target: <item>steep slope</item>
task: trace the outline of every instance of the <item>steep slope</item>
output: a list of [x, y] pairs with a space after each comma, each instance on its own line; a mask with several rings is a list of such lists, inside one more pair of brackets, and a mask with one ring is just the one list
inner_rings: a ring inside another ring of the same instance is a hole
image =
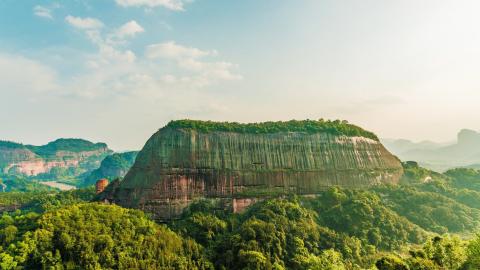
[[120, 184], [111, 194], [104, 194], [105, 197], [123, 206], [140, 208], [155, 214], [157, 218], [168, 218], [178, 215], [194, 198], [207, 197], [234, 198], [233, 207], [247, 205], [257, 198], [287, 193], [306, 194], [314, 194], [333, 185], [354, 188], [360, 188], [382, 183], [396, 183], [402, 174], [403, 170], [399, 160], [388, 152], [378, 140], [374, 134], [345, 122], [315, 121], [297, 121], [253, 124], [220, 123], [193, 121], [173, 121], [152, 136], [139, 154], [134, 165]]
[[49, 174], [55, 175], [66, 174], [76, 176], [98, 167], [102, 159], [112, 152], [105, 143], [93, 143], [85, 140], [77, 139], [59, 139], [42, 146], [25, 145], [9, 142], [0, 141], [0, 169], [2, 173], [30, 176], [48, 175]]
[[116, 153], [106, 157], [101, 163], [100, 167], [89, 174], [83, 180], [82, 185], [86, 186], [95, 184], [96, 181], [100, 179], [105, 178], [112, 180], [119, 177], [124, 177], [128, 171], [132, 166], [139, 151], [132, 151], [130, 152], [120, 153]]

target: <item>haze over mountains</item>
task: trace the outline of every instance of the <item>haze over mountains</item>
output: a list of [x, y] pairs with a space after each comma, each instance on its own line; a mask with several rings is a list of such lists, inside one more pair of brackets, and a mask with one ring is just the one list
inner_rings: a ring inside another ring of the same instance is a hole
[[480, 168], [480, 133], [476, 131], [467, 129], [463, 129], [458, 133], [456, 142], [450, 143], [437, 143], [429, 141], [424, 141], [416, 143], [408, 140], [400, 139], [396, 140], [392, 139], [381, 139], [386, 148], [399, 157], [403, 161], [407, 161], [411, 160], [419, 162], [423, 166], [430, 169], [438, 171], [443, 171], [457, 167], [463, 167]]

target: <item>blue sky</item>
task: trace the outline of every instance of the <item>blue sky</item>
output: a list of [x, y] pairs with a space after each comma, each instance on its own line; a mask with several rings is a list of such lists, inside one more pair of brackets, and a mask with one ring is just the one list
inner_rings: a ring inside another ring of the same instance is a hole
[[460, 128], [478, 129], [480, 90], [479, 70], [480, 56], [480, 19], [477, 15], [480, 5], [477, 1], [407, 0], [403, 1], [357, 0], [253, 1], [175, 0], [29, 1], [2, 0], [0, 4], [0, 80], [0, 138], [27, 143], [40, 144], [59, 137], [77, 137], [106, 142], [117, 150], [141, 148], [150, 135], [171, 119], [186, 118], [249, 122], [253, 121], [319, 118], [345, 119], [378, 133], [382, 137], [438, 140], [451, 140]]

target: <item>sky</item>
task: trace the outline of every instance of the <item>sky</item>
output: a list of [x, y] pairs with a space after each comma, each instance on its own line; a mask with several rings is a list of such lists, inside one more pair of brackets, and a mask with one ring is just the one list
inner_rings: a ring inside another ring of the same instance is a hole
[[298, 119], [343, 119], [372, 131], [384, 138], [403, 138], [415, 140], [451, 141], [462, 128], [480, 130], [480, 1], [410, 0], [395, 1], [373, 0], [241, 0], [80, 0], [64, 1], [0, 0], [0, 139], [32, 144], [43, 144], [57, 138], [82, 138], [97, 142], [105, 142], [114, 150], [141, 149], [147, 139], [171, 119], [193, 119], [246, 122]]

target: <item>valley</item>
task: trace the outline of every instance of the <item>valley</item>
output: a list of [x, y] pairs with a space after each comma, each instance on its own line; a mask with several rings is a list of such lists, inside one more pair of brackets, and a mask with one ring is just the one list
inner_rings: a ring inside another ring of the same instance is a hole
[[66, 191], [76, 189], [76, 187], [74, 186], [63, 183], [61, 183], [54, 181], [45, 181], [43, 182], [38, 182], [41, 184], [54, 188], [58, 189], [62, 191]]

